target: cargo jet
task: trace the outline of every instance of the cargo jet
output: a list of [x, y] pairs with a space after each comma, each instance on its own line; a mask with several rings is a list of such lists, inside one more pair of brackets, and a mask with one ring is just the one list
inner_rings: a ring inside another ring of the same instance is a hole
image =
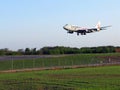
[[71, 34], [75, 32], [77, 33], [78, 36], [80, 32], [82, 36], [83, 35], [86, 35], [86, 33], [99, 32], [97, 31], [103, 30], [107, 30], [105, 29], [112, 26], [105, 26], [101, 27], [101, 23], [99, 21], [96, 26], [97, 27], [89, 28], [80, 27], [76, 26], [67, 24], [64, 26], [63, 27], [66, 31], [67, 29], [67, 32]]

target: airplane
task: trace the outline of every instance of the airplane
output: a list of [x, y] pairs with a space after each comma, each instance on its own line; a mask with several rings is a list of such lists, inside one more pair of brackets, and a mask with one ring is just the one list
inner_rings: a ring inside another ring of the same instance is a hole
[[111, 25], [107, 26], [105, 26], [101, 27], [101, 23], [99, 21], [96, 26], [97, 27], [89, 28], [80, 27], [76, 26], [67, 24], [64, 26], [62, 27], [66, 30], [67, 30], [68, 33], [73, 34], [75, 31], [77, 34], [78, 36], [80, 32], [81, 34], [82, 35], [86, 35], [86, 33], [90, 33], [97, 32], [101, 30], [105, 30], [109, 27], [111, 27]]

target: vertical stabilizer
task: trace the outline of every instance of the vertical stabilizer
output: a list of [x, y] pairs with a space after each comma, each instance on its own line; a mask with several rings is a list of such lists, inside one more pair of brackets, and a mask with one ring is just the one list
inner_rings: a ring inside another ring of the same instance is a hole
[[101, 25], [100, 21], [99, 21], [96, 26], [96, 27], [99, 32]]

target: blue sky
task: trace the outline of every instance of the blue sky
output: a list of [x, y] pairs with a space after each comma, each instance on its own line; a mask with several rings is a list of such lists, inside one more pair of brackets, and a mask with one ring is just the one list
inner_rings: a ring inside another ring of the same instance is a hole
[[[23, 49], [27, 47], [32, 48], [37, 48], [37, 49], [41, 48], [45, 46], [62, 46], [79, 47], [77, 48], [83, 47], [87, 47], [109, 45], [120, 46], [120, 24], [119, 26], [120, 18], [120, 10], [119, 12], [120, 6], [120, 0], [1, 0], [0, 3], [0, 48], [8, 48], [14, 50], [20, 49], [21, 48]], [[112, 27], [105, 31], [103, 31], [95, 33], [88, 34], [85, 36], [77, 36], [76, 33], [70, 35], [62, 28], [66, 23], [85, 27], [94, 27], [97, 23], [99, 20], [103, 26], [106, 25], [112, 25]]]

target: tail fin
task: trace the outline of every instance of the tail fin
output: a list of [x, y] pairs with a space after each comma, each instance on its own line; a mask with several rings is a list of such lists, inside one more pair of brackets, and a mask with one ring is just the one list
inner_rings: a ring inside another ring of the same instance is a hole
[[99, 32], [100, 30], [101, 25], [100, 21], [99, 21], [96, 26], [95, 29], [96, 27]]

